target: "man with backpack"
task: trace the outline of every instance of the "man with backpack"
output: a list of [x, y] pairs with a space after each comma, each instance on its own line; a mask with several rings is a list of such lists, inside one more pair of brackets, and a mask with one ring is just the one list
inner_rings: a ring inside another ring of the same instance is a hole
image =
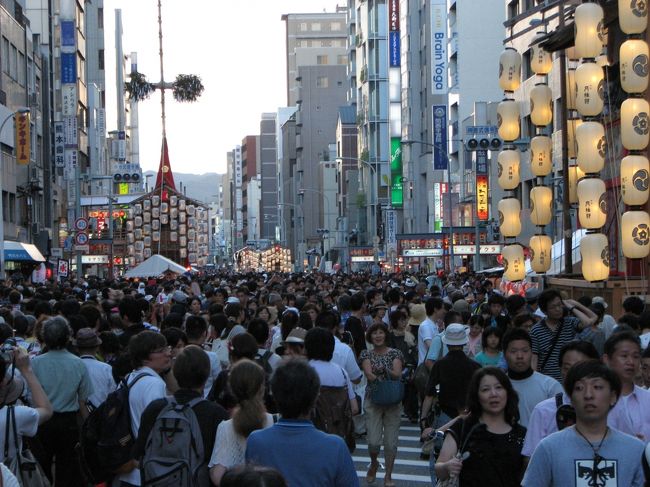
[[[135, 458], [139, 460], [143, 486], [149, 485], [149, 480], [155, 478], [162, 483], [166, 477], [178, 479], [173, 484], [179, 487], [209, 487], [210, 483], [207, 464], [214, 446], [217, 427], [221, 421], [228, 419], [228, 413], [218, 404], [203, 399], [204, 386], [210, 374], [210, 361], [202, 349], [194, 345], [188, 345], [175, 359], [172, 371], [180, 388], [172, 397], [155, 400], [143, 411], [134, 452]], [[174, 477], [180, 473], [181, 477]]]
[[280, 356], [265, 347], [265, 345], [269, 335], [269, 326], [266, 321], [259, 319], [254, 319], [249, 324], [247, 330], [255, 339], [258, 345], [258, 350], [254, 360], [264, 369], [268, 376], [278, 367], [282, 360]]

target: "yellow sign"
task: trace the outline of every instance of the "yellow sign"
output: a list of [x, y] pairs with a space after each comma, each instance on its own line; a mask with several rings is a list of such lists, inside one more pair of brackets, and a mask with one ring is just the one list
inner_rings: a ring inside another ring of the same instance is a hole
[[119, 195], [127, 195], [129, 191], [129, 184], [127, 183], [119, 183], [118, 192]]
[[16, 164], [27, 165], [31, 162], [30, 161], [31, 144], [30, 139], [30, 116], [29, 112], [24, 113], [15, 113], [15, 144]]
[[478, 175], [476, 176], [477, 212], [477, 216], [480, 221], [487, 221], [489, 218], [489, 199], [488, 176], [484, 175]]

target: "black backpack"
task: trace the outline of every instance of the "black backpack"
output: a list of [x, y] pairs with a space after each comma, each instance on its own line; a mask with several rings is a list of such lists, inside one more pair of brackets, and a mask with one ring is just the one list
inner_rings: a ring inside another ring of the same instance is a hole
[[135, 435], [131, 427], [131, 418], [129, 400], [129, 393], [132, 386], [143, 377], [152, 375], [147, 373], [136, 376], [130, 384], [124, 379], [117, 389], [108, 395], [106, 400], [89, 414], [82, 426], [78, 448], [83, 470], [88, 480], [95, 484], [110, 480], [120, 468], [133, 459], [132, 450], [135, 440]]
[[270, 385], [270, 380], [273, 373], [273, 369], [270, 363], [270, 359], [273, 355], [272, 351], [267, 350], [263, 354], [257, 353], [254, 358], [255, 362], [262, 367], [265, 373], [265, 390], [264, 401], [267, 411], [271, 413], [276, 413], [276, 407], [272, 395]]

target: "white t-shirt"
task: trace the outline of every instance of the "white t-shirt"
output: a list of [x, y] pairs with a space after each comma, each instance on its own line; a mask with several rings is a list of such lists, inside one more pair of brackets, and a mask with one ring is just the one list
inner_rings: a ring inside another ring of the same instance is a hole
[[530, 416], [536, 405], [543, 401], [554, 397], [558, 393], [562, 393], [563, 389], [559, 382], [553, 378], [535, 371], [530, 377], [522, 380], [511, 380], [512, 385], [519, 397], [519, 402], [520, 424], [527, 428]]
[[204, 388], [204, 397], [207, 397], [212, 387], [213, 383], [216, 379], [219, 374], [221, 370], [221, 365], [220, 360], [217, 353], [212, 351], [205, 351], [210, 361], [211, 371]]
[[[221, 465], [227, 468], [231, 468], [235, 466], [245, 464], [246, 443], [247, 439], [235, 432], [233, 425], [233, 420], [229, 419], [220, 423], [217, 428], [216, 438], [209, 464], [210, 468], [217, 465]], [[273, 426], [273, 416], [267, 413], [264, 428]]]
[[[140, 378], [131, 388], [129, 394], [129, 400], [132, 430], [136, 435], [139, 430], [141, 417], [143, 412], [149, 404], [155, 400], [166, 397], [166, 384], [158, 374], [152, 369], [148, 367], [142, 367], [132, 372], [127, 378], [127, 383], [130, 384], [138, 376], [142, 374], [147, 374], [147, 376]], [[140, 470], [137, 468], [129, 473], [117, 476], [117, 486], [121, 480], [137, 486], [141, 485], [140, 478]]]
[[21, 487], [17, 479], [9, 469], [4, 464], [0, 464], [1, 474], [2, 475], [3, 487]]
[[342, 387], [346, 386], [348, 391], [348, 396], [350, 400], [355, 397], [352, 384], [345, 370], [336, 363], [319, 360], [310, 360], [309, 363], [316, 371], [319, 377], [321, 386], [338, 387]]
[[[29, 407], [16, 405], [15, 408], [16, 430], [18, 435], [18, 444], [22, 449], [22, 436], [32, 437], [36, 435], [38, 427], [39, 415], [37, 409]], [[7, 415], [8, 409], [7, 406], [0, 408], [0, 462], [5, 460], [4, 454], [5, 436]], [[10, 431], [9, 442], [9, 456], [13, 457], [16, 451], [13, 433]]]
[[[426, 357], [428, 349], [433, 339], [438, 333], [438, 327], [431, 319], [427, 317], [420, 325], [418, 329], [418, 365], [423, 363]], [[430, 341], [427, 347], [426, 341]]]
[[[272, 370], [275, 371], [282, 361], [282, 358], [278, 355], [277, 354], [272, 352], [268, 359], [268, 362]], [[268, 350], [264, 348], [258, 348], [258, 352], [259, 357], [264, 357], [264, 355], [270, 350]]]
[[334, 337], [335, 341], [335, 346], [332, 361], [342, 367], [347, 373], [351, 381], [355, 381], [361, 378], [362, 373], [358, 365], [353, 351], [348, 345], [343, 343], [336, 337]]
[[116, 389], [116, 385], [112, 373], [111, 366], [98, 360], [94, 357], [90, 355], [85, 355], [80, 357], [87, 369], [94, 392], [88, 397], [88, 401], [96, 408], [105, 401], [107, 396]]

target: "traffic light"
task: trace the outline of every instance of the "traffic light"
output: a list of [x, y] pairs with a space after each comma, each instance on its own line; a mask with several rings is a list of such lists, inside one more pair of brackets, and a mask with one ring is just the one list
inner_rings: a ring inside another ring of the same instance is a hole
[[502, 147], [503, 143], [501, 139], [493, 136], [489, 136], [485, 137], [477, 138], [473, 137], [465, 140], [465, 145], [467, 150], [471, 151], [482, 150], [498, 150]]
[[113, 179], [115, 183], [125, 182], [129, 183], [134, 182], [139, 182], [141, 178], [139, 173], [116, 173], [113, 175]]

